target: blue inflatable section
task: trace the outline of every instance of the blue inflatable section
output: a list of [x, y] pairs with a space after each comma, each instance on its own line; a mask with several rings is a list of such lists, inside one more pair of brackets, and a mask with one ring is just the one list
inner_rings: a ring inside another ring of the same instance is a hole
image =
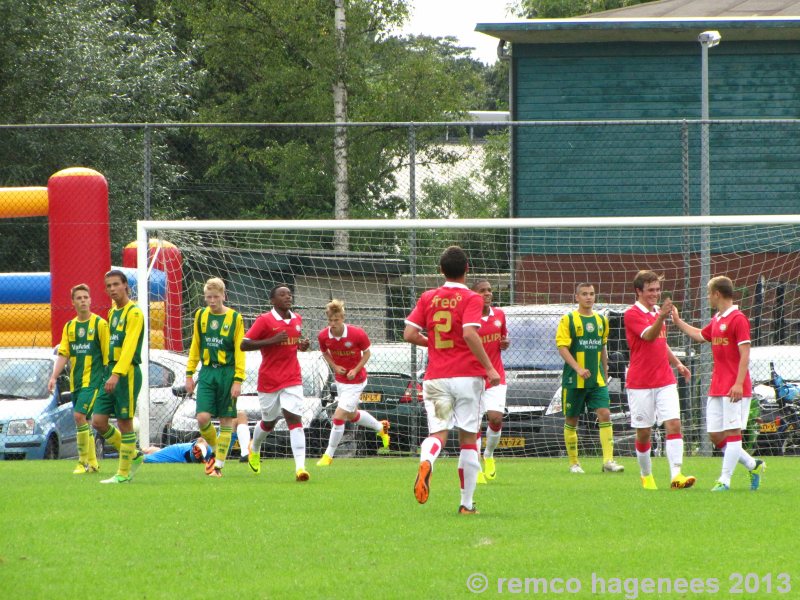
[[[0, 273], [0, 304], [24, 304], [51, 303], [51, 280], [50, 273]], [[150, 301], [164, 301], [166, 294], [166, 276], [164, 272], [159, 270], [152, 270], [150, 281]], [[136, 268], [112, 267], [121, 270], [127, 276], [132, 292], [132, 296], [136, 297], [137, 291]], [[93, 295], [97, 295], [98, 291], [92, 291]]]

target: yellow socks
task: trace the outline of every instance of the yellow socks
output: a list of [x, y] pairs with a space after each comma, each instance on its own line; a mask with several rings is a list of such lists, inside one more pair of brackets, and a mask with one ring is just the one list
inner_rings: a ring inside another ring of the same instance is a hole
[[578, 435], [575, 427], [565, 423], [564, 428], [564, 438], [568, 457], [571, 465], [578, 464]]
[[131, 470], [131, 464], [136, 452], [136, 436], [134, 432], [126, 433], [121, 435], [121, 443], [119, 455], [119, 462], [118, 475], [129, 478]]
[[90, 429], [89, 424], [85, 423], [77, 427], [77, 442], [79, 458], [79, 462], [85, 465], [89, 463], [89, 452], [88, 447], [90, 444], [91, 435], [90, 434]]
[[217, 443], [217, 449], [215, 465], [220, 468], [224, 467], [224, 462], [228, 454], [231, 442], [233, 428], [221, 426], [220, 428], [220, 432]]
[[217, 454], [218, 439], [216, 430], [210, 420], [200, 431], [201, 435], [206, 441], [211, 448], [213, 453]]
[[104, 439], [114, 446], [115, 449], [119, 451], [121, 450], [122, 437], [120, 431], [112, 425], [110, 425], [108, 430], [103, 434]]
[[605, 463], [613, 460], [613, 428], [611, 422], [601, 422], [599, 425], [599, 437], [600, 439], [603, 457], [603, 462]]

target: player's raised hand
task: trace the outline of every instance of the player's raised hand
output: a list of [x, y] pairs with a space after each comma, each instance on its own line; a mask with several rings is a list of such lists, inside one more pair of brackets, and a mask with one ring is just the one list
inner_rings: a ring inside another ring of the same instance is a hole
[[670, 298], [665, 298], [659, 310], [660, 315], [665, 318], [669, 317], [672, 313], [674, 306]]
[[298, 349], [301, 351], [307, 351], [310, 347], [310, 340], [307, 338], [301, 338], [298, 343]]
[[270, 339], [273, 343], [280, 343], [287, 340], [288, 338], [288, 333], [284, 330], [282, 330]]

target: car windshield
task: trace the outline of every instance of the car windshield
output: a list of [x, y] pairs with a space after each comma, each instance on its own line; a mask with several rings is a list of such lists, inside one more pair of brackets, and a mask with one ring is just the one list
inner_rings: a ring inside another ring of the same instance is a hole
[[503, 352], [503, 362], [506, 370], [533, 370], [560, 371], [563, 366], [563, 361], [555, 345], [555, 333], [561, 315], [540, 314], [538, 315], [507, 315], [507, 325], [511, 344], [508, 350]]
[[45, 359], [12, 358], [0, 362], [0, 399], [38, 399], [45, 398], [50, 395], [47, 387], [52, 368], [52, 361]]
[[769, 381], [771, 376], [770, 363], [774, 363], [775, 370], [785, 381], [800, 382], [800, 360], [796, 357], [786, 356], [784, 357], [762, 358], [751, 358], [750, 365], [750, 370], [751, 380], [755, 382], [764, 382]]

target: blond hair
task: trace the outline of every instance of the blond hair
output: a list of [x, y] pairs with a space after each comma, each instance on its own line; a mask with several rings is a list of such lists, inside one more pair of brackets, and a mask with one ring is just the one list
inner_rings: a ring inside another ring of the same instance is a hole
[[340, 315], [344, 318], [345, 312], [344, 305], [343, 301], [336, 299], [332, 299], [326, 306], [326, 314], [328, 318], [335, 316]]
[[225, 284], [221, 278], [215, 277], [208, 279], [203, 288], [204, 293], [211, 291], [218, 292], [224, 296], [226, 291]]
[[71, 293], [71, 298], [74, 299], [75, 295], [76, 292], [80, 291], [84, 291], [90, 294], [90, 289], [88, 285], [84, 283], [83, 283], [73, 286], [70, 291]]
[[729, 299], [733, 297], [734, 289], [732, 280], [725, 276], [717, 276], [708, 281], [707, 286], [710, 292], [717, 292], [724, 298]]

